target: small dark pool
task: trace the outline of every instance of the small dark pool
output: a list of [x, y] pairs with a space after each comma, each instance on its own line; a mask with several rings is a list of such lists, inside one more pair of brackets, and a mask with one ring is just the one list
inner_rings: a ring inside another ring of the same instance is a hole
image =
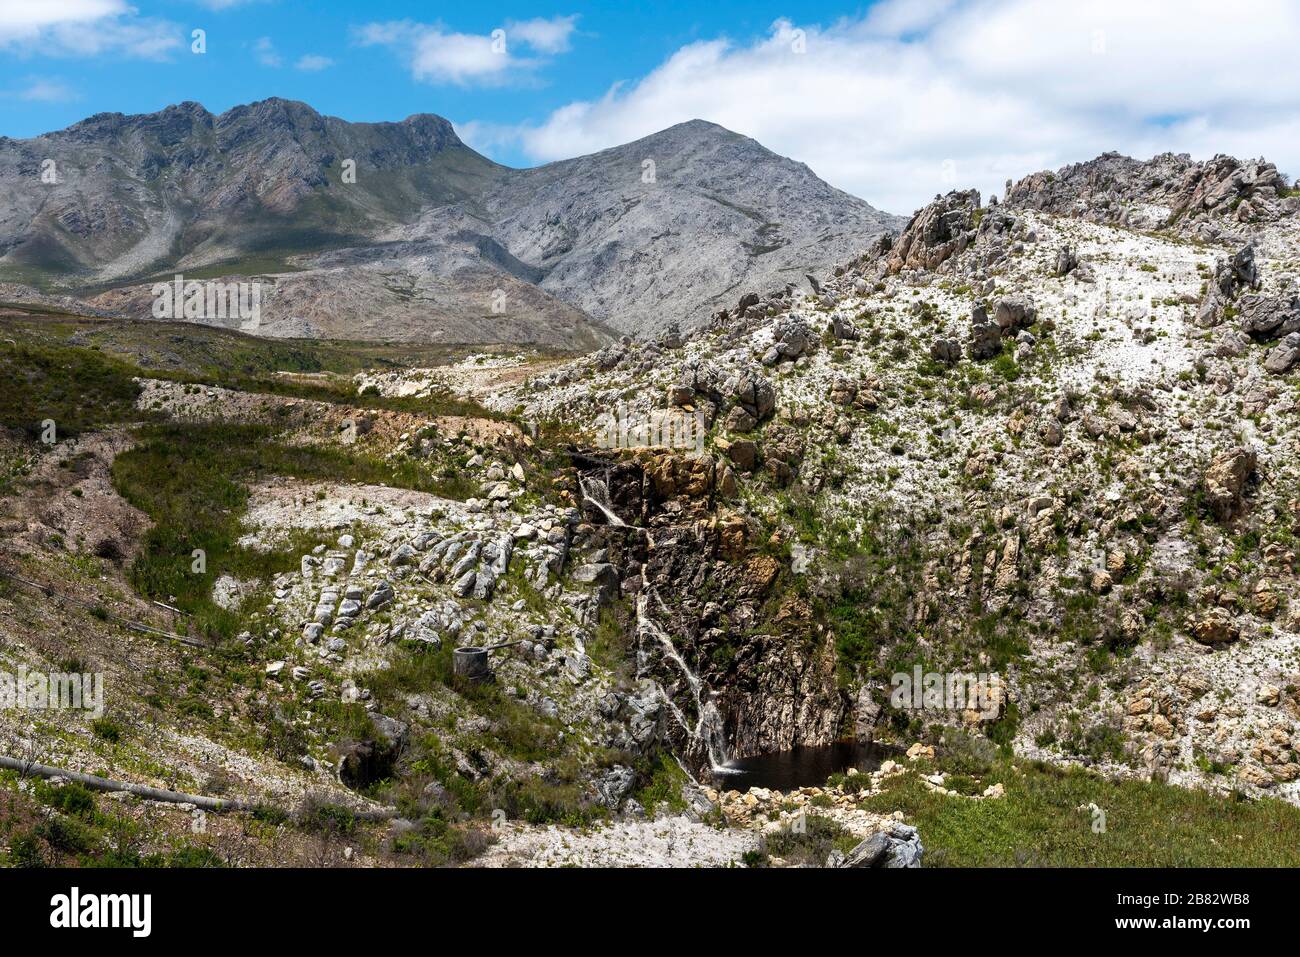
[[753, 787], [789, 792], [802, 787], [822, 786], [831, 775], [856, 768], [860, 771], [874, 771], [888, 758], [898, 759], [904, 752], [893, 746], [847, 740], [823, 746], [810, 746], [734, 760], [727, 763], [725, 772], [713, 772], [713, 786], [721, 790], [745, 791]]

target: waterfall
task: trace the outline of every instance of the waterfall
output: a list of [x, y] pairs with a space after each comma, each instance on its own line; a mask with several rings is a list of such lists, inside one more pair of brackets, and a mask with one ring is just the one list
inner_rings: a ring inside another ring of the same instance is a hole
[[[658, 644], [664, 656], [678, 668], [686, 679], [695, 702], [697, 719], [693, 728], [679, 708], [661, 687], [660, 692], [672, 715], [691, 738], [701, 744], [715, 774], [734, 773], [726, 766], [730, 760], [723, 719], [713, 699], [713, 692], [688, 665], [668, 636], [648, 613], [649, 589], [637, 598], [638, 675], [645, 669], [643, 639], [647, 634]], [[611, 526], [630, 527], [612, 510], [611, 503], [607, 472], [600, 481], [591, 476], [579, 475], [579, 488], [584, 498], [596, 506]], [[653, 549], [655, 543], [648, 530], [643, 529], [649, 548]], [[654, 593], [660, 607], [666, 610], [662, 599]]]
[[[716, 774], [733, 773], [727, 765], [730, 760], [723, 719], [713, 700], [712, 691], [688, 665], [669, 637], [648, 613], [649, 592], [637, 597], [637, 625], [638, 639], [646, 635], [654, 639], [662, 650], [663, 656], [674, 664], [685, 677], [696, 704], [697, 720], [693, 729], [680, 710], [664, 693], [664, 697], [676, 719], [691, 737], [702, 745], [708, 757], [711, 770]], [[642, 670], [644, 663], [643, 649], [638, 647], [638, 671]]]
[[605, 517], [608, 523], [613, 526], [626, 527], [626, 523], [614, 512], [610, 504], [610, 495], [607, 476], [598, 483], [587, 476], [580, 476], [579, 481], [580, 489], [585, 499], [595, 505]]

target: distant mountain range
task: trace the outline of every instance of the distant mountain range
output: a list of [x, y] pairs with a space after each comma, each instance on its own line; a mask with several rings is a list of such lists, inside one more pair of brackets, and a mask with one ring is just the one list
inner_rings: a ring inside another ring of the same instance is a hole
[[675, 322], [692, 328], [748, 290], [767, 291], [854, 258], [881, 232], [896, 232], [905, 222], [825, 184], [808, 168], [714, 124], [694, 120], [615, 149], [523, 171], [500, 166], [464, 145], [444, 118], [421, 114], [396, 123], [353, 123], [322, 115], [303, 103], [272, 98], [216, 115], [188, 101], [148, 115], [99, 114], [62, 131], [26, 140], [0, 139], [0, 280], [81, 298], [100, 310], [148, 318], [154, 283], [181, 273], [190, 279], [255, 279], [263, 285], [259, 335], [468, 343], [505, 342], [587, 350], [617, 335], [650, 336]]

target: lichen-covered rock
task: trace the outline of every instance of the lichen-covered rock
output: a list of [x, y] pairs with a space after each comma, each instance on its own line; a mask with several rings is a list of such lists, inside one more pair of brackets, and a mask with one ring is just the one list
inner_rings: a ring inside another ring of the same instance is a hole
[[918, 211], [895, 242], [889, 256], [887, 267], [890, 273], [897, 273], [905, 269], [937, 270], [952, 257], [962, 252], [974, 241], [976, 212], [980, 207], [980, 193], [975, 190], [965, 191], [952, 191]]
[[1203, 480], [1203, 489], [1207, 505], [1221, 521], [1228, 520], [1241, 508], [1247, 484], [1257, 467], [1257, 455], [1254, 450], [1242, 447], [1230, 450], [1216, 456], [1206, 471]]
[[1265, 371], [1275, 374], [1282, 374], [1293, 368], [1300, 359], [1300, 332], [1293, 332], [1288, 335], [1276, 346], [1268, 352], [1264, 362]]
[[1217, 607], [1208, 610], [1205, 614], [1194, 619], [1190, 625], [1190, 630], [1194, 638], [1202, 644], [1212, 646], [1222, 645], [1237, 641], [1240, 637], [1240, 629], [1227, 610]]

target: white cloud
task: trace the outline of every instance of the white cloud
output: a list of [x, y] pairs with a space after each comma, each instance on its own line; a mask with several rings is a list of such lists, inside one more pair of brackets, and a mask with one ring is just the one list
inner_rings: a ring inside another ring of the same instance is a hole
[[445, 32], [441, 27], [415, 23], [410, 20], [367, 24], [356, 31], [358, 42], [365, 46], [378, 45], [388, 46], [398, 52], [410, 68], [414, 78], [423, 82], [467, 85], [471, 83], [490, 84], [502, 82], [515, 64], [505, 44], [487, 36]]
[[448, 82], [460, 84], [476, 80], [497, 80], [505, 76], [508, 71], [519, 66], [508, 50], [489, 37], [456, 33], [446, 34], [435, 31], [428, 31], [421, 34], [415, 42], [412, 71], [416, 79], [431, 82]]
[[[1066, 17], [1058, 0], [885, 0], [863, 18], [821, 27], [778, 21], [767, 36], [743, 45], [721, 38], [685, 45], [644, 78], [614, 85], [599, 99], [570, 103], [539, 124], [512, 131], [526, 153], [537, 161], [564, 158], [623, 143], [693, 118], [710, 119], [809, 165], [824, 179], [888, 210], [907, 213], [950, 187], [975, 185], [988, 193], [1029, 172], [1081, 161], [1111, 148], [1145, 157], [1167, 149], [1205, 156], [1224, 151], [1249, 156], [1266, 155], [1286, 171], [1300, 172], [1300, 56], [1300, 6], [1292, 0], [1255, 0], [1249, 17], [1228, 16], [1216, 0], [1075, 0]], [[500, 142], [503, 130], [470, 126], [480, 138]]]
[[335, 63], [331, 58], [320, 55], [312, 54], [308, 54], [299, 58], [295, 64], [295, 68], [301, 71], [310, 72], [316, 72], [329, 68]]
[[559, 16], [550, 19], [536, 18], [525, 21], [508, 21], [504, 27], [508, 43], [519, 40], [539, 53], [550, 54], [565, 52], [570, 49], [570, 39], [576, 27], [577, 15]]
[[66, 23], [83, 23], [126, 13], [130, 8], [121, 0], [39, 0], [0, 0], [0, 31], [33, 31], [45, 27]]
[[527, 47], [536, 54], [552, 55], [567, 50], [576, 19], [572, 16], [510, 23], [488, 35], [449, 32], [439, 24], [422, 24], [407, 20], [370, 23], [356, 30], [356, 39], [364, 46], [380, 45], [392, 48], [402, 56], [416, 80], [433, 84], [474, 85], [499, 85], [527, 78], [546, 61], [535, 57], [519, 57], [515, 51], [517, 46]]
[[29, 77], [21, 88], [0, 94], [6, 98], [17, 99], [29, 102], [51, 103], [72, 101], [77, 98], [77, 93], [60, 80], [38, 77]]
[[521, 128], [511, 125], [472, 120], [464, 122], [454, 122], [453, 127], [456, 134], [466, 145], [479, 152], [486, 154], [498, 153], [518, 146]]
[[254, 56], [261, 65], [268, 67], [276, 68], [282, 65], [282, 58], [276, 50], [273, 41], [268, 37], [263, 36], [257, 39], [253, 46]]
[[161, 59], [182, 45], [180, 29], [168, 22], [139, 17], [135, 9], [120, 0], [0, 0], [0, 48], [20, 56], [44, 55], [53, 56], [95, 56], [108, 53], [150, 59]]

